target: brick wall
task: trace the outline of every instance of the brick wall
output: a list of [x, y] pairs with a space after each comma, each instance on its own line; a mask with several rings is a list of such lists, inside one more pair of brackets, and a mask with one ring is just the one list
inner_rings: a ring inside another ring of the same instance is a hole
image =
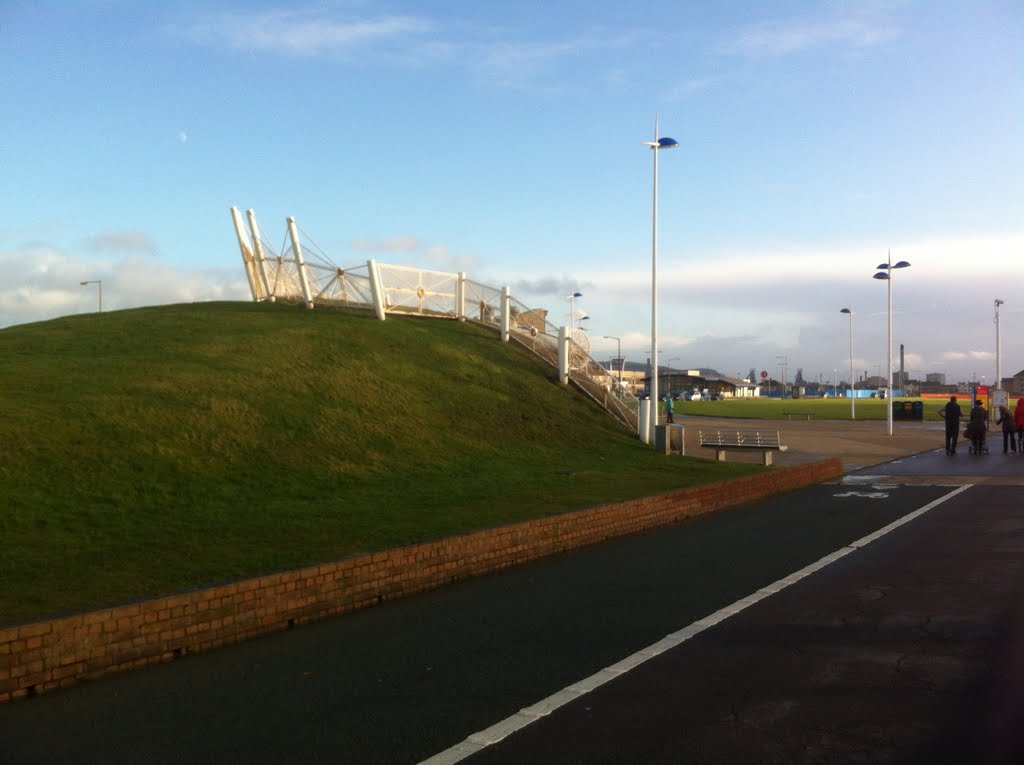
[[163, 661], [360, 608], [441, 585], [460, 578], [502, 569], [528, 560], [565, 551], [841, 476], [842, 463], [836, 459], [776, 470], [767, 473], [481, 531], [232, 583], [70, 616], [0, 629], [0, 702], [23, 698], [73, 683], [82, 678]]

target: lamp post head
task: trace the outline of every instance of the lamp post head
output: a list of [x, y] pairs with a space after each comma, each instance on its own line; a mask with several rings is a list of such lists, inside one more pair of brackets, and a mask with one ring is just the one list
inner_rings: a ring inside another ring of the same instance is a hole
[[853, 313], [851, 309], [847, 308], [841, 308], [840, 313], [852, 315]]
[[677, 147], [679, 145], [676, 140], [668, 137], [663, 137], [654, 142], [643, 142], [643, 144], [649, 146], [652, 150], [659, 149], [668, 149]]
[[875, 267], [879, 269], [888, 271], [894, 269], [899, 269], [909, 267], [912, 265], [907, 261], [900, 261], [894, 264], [882, 263]]
[[878, 272], [873, 275], [873, 279], [884, 280], [890, 280], [890, 275], [886, 272]]
[[582, 297], [582, 293], [577, 291], [572, 293], [571, 297], [575, 298], [578, 297]]

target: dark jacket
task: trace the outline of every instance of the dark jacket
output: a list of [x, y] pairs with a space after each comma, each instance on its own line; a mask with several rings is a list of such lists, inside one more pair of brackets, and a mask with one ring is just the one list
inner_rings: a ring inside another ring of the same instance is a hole
[[959, 404], [953, 402], [949, 402], [939, 410], [941, 415], [945, 419], [947, 429], [954, 430], [958, 429], [960, 419], [965, 416], [963, 411]]
[[1001, 424], [1003, 432], [1015, 433], [1017, 428], [1013, 415], [1006, 406], [1000, 406], [996, 424]]

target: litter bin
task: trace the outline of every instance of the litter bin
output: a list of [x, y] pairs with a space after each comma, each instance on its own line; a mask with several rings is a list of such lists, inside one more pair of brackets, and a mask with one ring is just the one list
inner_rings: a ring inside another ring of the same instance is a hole
[[655, 433], [655, 450], [660, 453], [667, 454], [679, 454], [685, 456], [685, 430], [683, 425], [679, 424], [667, 424], [656, 426]]
[[923, 420], [923, 402], [899, 401], [892, 401], [892, 412], [894, 420]]

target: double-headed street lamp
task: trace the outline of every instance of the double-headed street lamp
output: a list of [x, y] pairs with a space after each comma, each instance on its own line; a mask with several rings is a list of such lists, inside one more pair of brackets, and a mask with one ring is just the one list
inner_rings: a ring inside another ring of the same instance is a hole
[[85, 286], [89, 285], [94, 284], [98, 285], [98, 312], [102, 312], [102, 280], [89, 280], [85, 281], [81, 281], [79, 285]]
[[874, 274], [873, 278], [887, 281], [888, 307], [887, 362], [887, 378], [886, 387], [889, 392], [886, 403], [887, 417], [887, 434], [893, 436], [893, 419], [891, 398], [893, 389], [892, 380], [892, 276], [893, 270], [909, 267], [910, 263], [905, 260], [892, 265], [890, 250], [887, 262], [877, 265], [879, 271]]
[[853, 338], [852, 327], [853, 313], [850, 308], [843, 308], [839, 313], [849, 314], [849, 337], [850, 359], [850, 374], [851, 396], [851, 420], [855, 419], [855, 391], [853, 361]]
[[650, 416], [652, 439], [654, 430], [658, 423], [659, 410], [658, 405], [658, 345], [657, 322], [657, 249], [658, 241], [657, 237], [658, 185], [658, 157], [660, 150], [673, 148], [678, 146], [678, 142], [671, 138], [658, 136], [658, 120], [656, 116], [653, 142], [642, 142], [653, 150], [653, 194], [652, 217], [652, 330], [651, 353], [652, 373], [650, 391], [651, 397]]
[[576, 319], [574, 307], [574, 302], [576, 298], [582, 297], [582, 292], [575, 291], [566, 297], [570, 300], [569, 325], [569, 329], [571, 330], [576, 328]]
[[1001, 350], [1000, 323], [1000, 319], [999, 315], [1000, 307], [1005, 301], [998, 298], [994, 300], [995, 314], [994, 321], [996, 329], [996, 382], [994, 387], [997, 389], [1002, 389], [1001, 360], [1000, 356]]

